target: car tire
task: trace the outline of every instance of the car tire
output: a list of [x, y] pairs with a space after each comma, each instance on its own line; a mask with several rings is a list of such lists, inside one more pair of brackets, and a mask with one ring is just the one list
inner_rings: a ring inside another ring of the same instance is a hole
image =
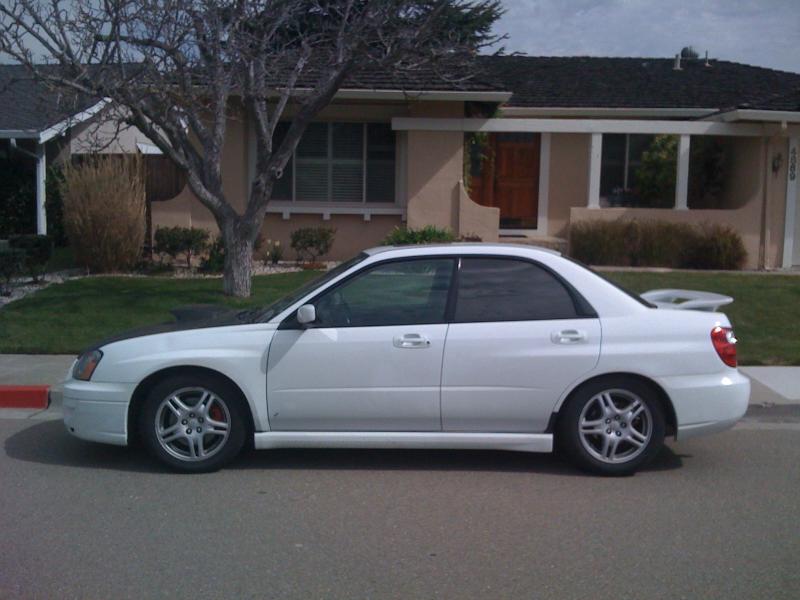
[[238, 455], [244, 446], [249, 432], [246, 416], [247, 405], [238, 389], [221, 378], [201, 373], [172, 376], [160, 381], [149, 390], [138, 416], [138, 430], [143, 444], [154, 457], [173, 470], [189, 473], [200, 473], [216, 471], [226, 465]]
[[592, 473], [614, 476], [631, 475], [657, 455], [662, 447], [665, 433], [665, 420], [663, 408], [655, 390], [648, 384], [639, 380], [623, 377], [608, 377], [584, 385], [571, 396], [560, 411], [556, 434], [558, 446], [579, 468]]

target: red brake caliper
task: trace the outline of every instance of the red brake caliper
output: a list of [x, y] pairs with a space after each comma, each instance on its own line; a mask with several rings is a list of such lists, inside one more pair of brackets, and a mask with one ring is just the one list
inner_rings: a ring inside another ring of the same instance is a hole
[[210, 417], [216, 421], [224, 422], [224, 414], [220, 407], [215, 404], [210, 408], [209, 413]]

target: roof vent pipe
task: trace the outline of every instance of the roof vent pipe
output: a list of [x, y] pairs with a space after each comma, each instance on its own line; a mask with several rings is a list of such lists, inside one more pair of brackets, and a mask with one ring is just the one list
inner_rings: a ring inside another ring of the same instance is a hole
[[674, 63], [673, 70], [682, 70], [681, 65], [681, 57], [680, 53], [679, 53], [675, 55], [675, 59]]

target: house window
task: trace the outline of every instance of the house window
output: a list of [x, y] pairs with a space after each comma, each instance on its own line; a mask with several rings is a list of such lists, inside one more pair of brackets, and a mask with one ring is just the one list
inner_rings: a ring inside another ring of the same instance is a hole
[[674, 203], [675, 177], [677, 165], [677, 153], [678, 137], [672, 135], [604, 134], [603, 139], [600, 184], [601, 205], [605, 206], [658, 207], [671, 207]]
[[[292, 157], [273, 190], [273, 200], [316, 203], [330, 202], [343, 203], [395, 203], [395, 135], [389, 124], [365, 123], [324, 123], [316, 122], [309, 125], [300, 140]], [[288, 129], [288, 124], [282, 123], [276, 129], [275, 141], [279, 144]]]

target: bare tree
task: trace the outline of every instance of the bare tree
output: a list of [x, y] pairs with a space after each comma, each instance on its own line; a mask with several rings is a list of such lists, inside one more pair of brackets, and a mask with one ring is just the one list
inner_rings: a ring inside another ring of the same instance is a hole
[[[0, 50], [26, 66], [33, 76], [50, 85], [76, 93], [108, 99], [126, 110], [126, 121], [140, 130], [187, 174], [188, 184], [199, 201], [213, 213], [226, 247], [224, 288], [227, 295], [250, 295], [253, 245], [261, 228], [274, 183], [280, 177], [306, 127], [331, 100], [348, 76], [375, 69], [392, 72], [411, 81], [420, 72], [454, 78], [463, 77], [465, 61], [479, 49], [498, 42], [491, 28], [502, 11], [496, 0], [29, 0], [5, 0], [0, 6]], [[244, 118], [255, 133], [256, 172], [244, 210], [239, 213], [223, 191], [221, 165], [227, 126], [231, 118]], [[281, 119], [289, 123], [286, 135], [276, 140], [276, 125]]]

